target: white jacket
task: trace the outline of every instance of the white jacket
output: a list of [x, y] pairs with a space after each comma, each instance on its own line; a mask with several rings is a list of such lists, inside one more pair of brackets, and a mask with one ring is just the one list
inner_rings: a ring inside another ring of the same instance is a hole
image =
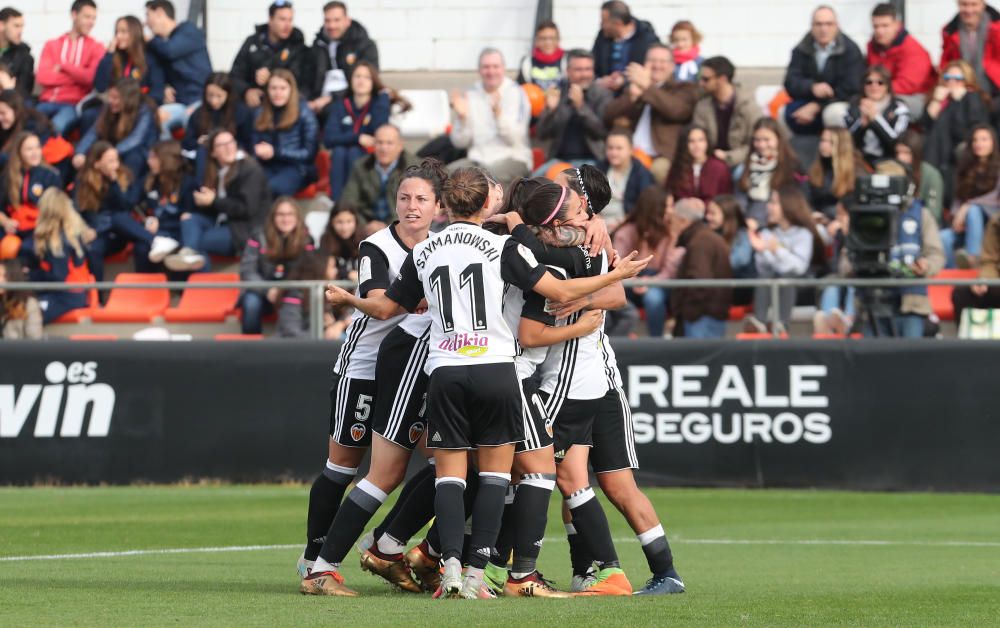
[[523, 91], [517, 83], [506, 77], [500, 87], [502, 112], [498, 119], [493, 113], [490, 98], [479, 81], [467, 92], [468, 110], [466, 119], [461, 121], [453, 114], [452, 118], [453, 126], [451, 134], [452, 143], [459, 148], [468, 148], [468, 159], [483, 164], [488, 164], [506, 159], [523, 162], [529, 170], [532, 166], [532, 155], [529, 140], [530, 107]]

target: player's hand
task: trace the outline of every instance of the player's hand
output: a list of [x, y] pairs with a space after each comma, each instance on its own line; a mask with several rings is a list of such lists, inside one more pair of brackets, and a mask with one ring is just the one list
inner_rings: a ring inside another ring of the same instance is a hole
[[610, 247], [610, 236], [606, 224], [603, 219], [596, 215], [586, 222], [586, 237], [585, 246], [589, 251], [590, 257], [596, 257], [603, 250]]
[[584, 333], [584, 335], [588, 335], [600, 329], [604, 321], [603, 312], [599, 310], [592, 310], [583, 314], [575, 324], [579, 326]]
[[429, 308], [428, 303], [426, 299], [422, 299], [415, 308], [414, 313], [418, 314], [422, 314], [426, 312]]
[[506, 225], [508, 232], [512, 232], [516, 226], [523, 224], [523, 220], [518, 212], [514, 211], [500, 214], [496, 214], [488, 218], [487, 222], [497, 223]]
[[641, 259], [636, 259], [638, 255], [638, 251], [633, 251], [619, 260], [618, 264], [612, 274], [619, 280], [628, 279], [636, 276], [647, 267], [654, 256], [651, 255]]
[[566, 319], [571, 315], [588, 307], [593, 303], [592, 294], [588, 296], [565, 302], [553, 302], [546, 300], [545, 307], [545, 312], [551, 314], [558, 320]]
[[325, 293], [326, 302], [334, 306], [339, 306], [348, 304], [351, 294], [345, 290], [333, 284], [328, 284]]

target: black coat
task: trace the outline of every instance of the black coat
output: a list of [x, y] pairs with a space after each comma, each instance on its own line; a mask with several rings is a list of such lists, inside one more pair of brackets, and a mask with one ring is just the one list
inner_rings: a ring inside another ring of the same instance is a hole
[[[819, 71], [815, 55], [814, 40], [811, 34], [807, 34], [793, 50], [790, 62], [786, 72], [784, 86], [793, 100], [817, 101], [824, 105], [833, 101], [846, 101], [861, 92], [861, 83], [865, 69], [865, 58], [857, 44], [841, 32], [837, 37], [834, 49], [822, 72]], [[818, 101], [811, 91], [814, 84], [826, 82], [833, 87], [835, 94], [833, 99]]]
[[242, 98], [246, 91], [254, 87], [263, 88], [256, 83], [255, 74], [260, 68], [277, 69], [287, 69], [295, 76], [299, 89], [307, 92], [313, 76], [313, 58], [301, 31], [295, 28], [287, 39], [274, 43], [269, 41], [267, 23], [256, 26], [256, 32], [245, 40], [235, 59], [230, 73], [234, 83], [235, 90]]
[[31, 98], [35, 83], [34, 60], [30, 52], [30, 45], [21, 43], [10, 47], [0, 56], [0, 60], [8, 66], [12, 75], [16, 80], [16, 90], [25, 98]]
[[[376, 44], [369, 36], [363, 25], [356, 21], [352, 21], [351, 26], [346, 30], [337, 47], [336, 56], [337, 67], [345, 72], [345, 77], [349, 77], [354, 66], [361, 61], [366, 61], [378, 68], [379, 64], [379, 56]], [[317, 34], [312, 48], [314, 73], [309, 89], [303, 89], [309, 99], [313, 99], [322, 95], [326, 73], [332, 69], [329, 53], [329, 47], [331, 40], [322, 27]]]
[[266, 175], [257, 161], [249, 156], [237, 162], [235, 175], [226, 185], [226, 198], [217, 198], [210, 207], [200, 207], [190, 204], [196, 211], [214, 217], [225, 213], [237, 255], [240, 255], [251, 233], [262, 225], [271, 200], [271, 195]]
[[[647, 50], [652, 45], [660, 42], [653, 27], [648, 21], [636, 20], [636, 31], [631, 41], [631, 46], [629, 52], [628, 62], [644, 63]], [[612, 73], [612, 52], [614, 40], [605, 36], [600, 31], [594, 42], [592, 50], [594, 59], [595, 76], [602, 77]]]

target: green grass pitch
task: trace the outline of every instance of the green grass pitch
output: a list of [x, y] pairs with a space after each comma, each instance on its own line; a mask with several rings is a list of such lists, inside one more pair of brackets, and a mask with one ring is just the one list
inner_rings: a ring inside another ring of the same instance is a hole
[[[294, 566], [304, 528], [307, 486], [239, 486], [0, 489], [0, 626], [74, 625], [396, 625], [580, 626], [757, 625], [1000, 625], [1000, 495], [870, 494], [805, 491], [705, 490], [648, 490], [666, 526], [688, 594], [657, 598], [519, 599], [487, 601], [432, 600], [425, 596], [397, 593], [360, 570], [353, 552], [344, 565], [347, 582], [364, 596], [353, 600], [298, 595]], [[568, 554], [554, 498], [547, 541], [540, 560], [541, 571], [565, 588], [569, 579]], [[641, 550], [620, 514], [608, 511], [624, 567], [636, 587], [648, 577]], [[224, 550], [12, 561], [15, 557], [183, 548], [220, 548]], [[279, 548], [232, 551], [224, 548], [275, 545]]]

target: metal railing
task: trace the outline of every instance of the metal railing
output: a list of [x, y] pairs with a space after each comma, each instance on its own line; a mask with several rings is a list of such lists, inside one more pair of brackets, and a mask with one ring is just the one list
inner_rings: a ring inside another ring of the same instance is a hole
[[[887, 278], [830, 278], [713, 279], [634, 279], [623, 282], [626, 287], [646, 286], [669, 288], [749, 288], [766, 287], [770, 290], [771, 304], [779, 303], [781, 289], [786, 287], [801, 288], [849, 287], [862, 288], [886, 288], [985, 285], [991, 287], [1000, 287], [1000, 280], [945, 278], [913, 279]], [[5, 290], [43, 292], [76, 290], [147, 289], [165, 289], [179, 291], [194, 289], [307, 289], [310, 295], [310, 333], [313, 338], [323, 339], [323, 315], [326, 309], [324, 290], [327, 285], [334, 284], [347, 289], [354, 289], [357, 283], [346, 280], [329, 281], [321, 280], [290, 280], [286, 281], [194, 282], [179, 281], [131, 283], [99, 282], [87, 284], [72, 283], [26, 282], [2, 284]], [[777, 305], [771, 308], [769, 320], [776, 330], [779, 317]]]

